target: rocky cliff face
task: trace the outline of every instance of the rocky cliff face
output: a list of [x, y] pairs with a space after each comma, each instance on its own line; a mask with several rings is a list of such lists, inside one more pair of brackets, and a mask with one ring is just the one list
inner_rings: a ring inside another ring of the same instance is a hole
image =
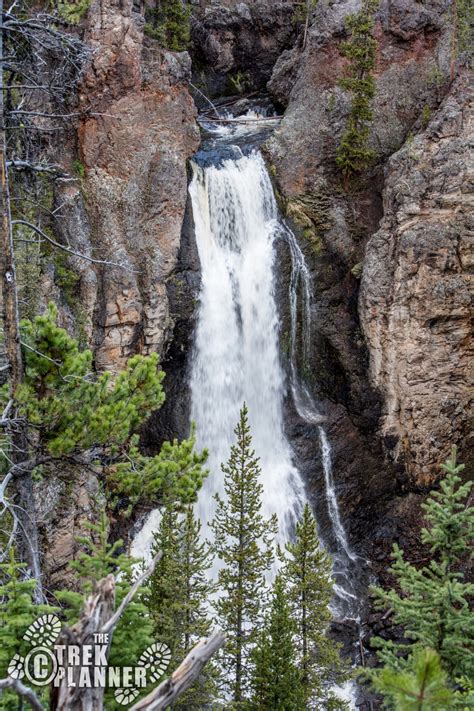
[[[72, 287], [66, 284], [67, 295], [58, 288], [54, 262], [48, 268], [42, 282], [43, 299], [55, 298], [59, 305], [61, 322], [93, 347], [97, 369], [118, 371], [132, 353], [162, 353], [173, 326], [166, 284], [177, 265], [187, 194], [187, 161], [199, 144], [195, 106], [187, 87], [192, 65], [189, 55], [165, 52], [143, 36], [143, 17], [134, 11], [131, 0], [93, 0], [89, 11], [85, 40], [91, 50], [91, 60], [83, 79], [78, 100], [87, 117], [79, 125], [76, 137], [50, 148], [55, 160], [77, 177], [75, 181], [56, 182], [54, 200], [60, 217], [54, 224], [57, 238], [88, 257], [114, 262], [123, 266], [97, 265], [60, 252], [69, 274], [76, 277]], [[77, 536], [89, 534], [83, 528], [84, 520], [96, 520], [100, 487], [93, 472], [85, 471], [53, 473], [46, 484], [36, 486], [40, 533], [44, 542], [43, 573], [51, 585], [68, 583], [67, 565], [78, 551]]]
[[97, 268], [73, 259], [74, 267], [80, 274], [79, 301], [89, 338], [94, 345], [97, 368], [120, 368], [133, 352], [161, 352], [171, 326], [165, 283], [176, 264], [187, 191], [186, 161], [198, 145], [199, 135], [195, 121], [195, 107], [187, 88], [191, 67], [189, 56], [161, 51], [156, 44], [143, 38], [143, 17], [134, 12], [131, 1], [97, 0], [90, 7], [86, 40], [93, 52], [91, 63], [84, 78], [79, 100], [90, 116], [80, 124], [78, 135], [78, 150], [83, 174], [77, 187], [60, 189], [56, 201], [66, 202], [61, 231], [77, 248], [91, 256], [121, 264], [123, 268], [109, 266]]
[[193, 53], [195, 82], [203, 88], [209, 96], [218, 96], [264, 89], [271, 75], [274, 65], [282, 51], [291, 46], [296, 38], [294, 17], [295, 13], [295, 4], [288, 0], [280, 0], [273, 2], [266, 0], [252, 0], [246, 3], [231, 0], [227, 2], [211, 4], [193, 18], [192, 29]]
[[[460, 129], [454, 118], [445, 138], [435, 135], [441, 118], [436, 118], [420, 137], [450, 87], [452, 68], [451, 3], [381, 2], [376, 17], [377, 60], [374, 76], [376, 87], [370, 143], [377, 156], [377, 164], [357, 185], [344, 186], [336, 168], [335, 151], [345, 124], [349, 99], [338, 83], [344, 74], [346, 62], [340, 51], [347, 15], [360, 7], [355, 1], [321, 2], [317, 4], [305, 49], [295, 48], [281, 54], [268, 86], [274, 97], [288, 106], [281, 125], [266, 146], [288, 214], [299, 229], [302, 244], [312, 268], [315, 295], [313, 357], [310, 368], [315, 395], [328, 403], [328, 415], [336, 443], [336, 462], [348, 500], [348, 515], [360, 517], [360, 507], [350, 505], [355, 500], [365, 504], [373, 521], [375, 501], [380, 501], [380, 476], [385, 480], [385, 503], [396, 493], [434, 478], [436, 462], [446, 454], [451, 441], [460, 441], [465, 431], [468, 368], [467, 317], [466, 196], [460, 189], [466, 170], [458, 151], [468, 131], [466, 120]], [[360, 439], [358, 448], [344, 454], [339, 442]], [[459, 92], [448, 101], [451, 113], [466, 100]], [[420, 162], [407, 163], [415, 144]], [[342, 406], [344, 424], [331, 403]], [[359, 279], [363, 270], [363, 287], [359, 309]], [[395, 152], [384, 173], [385, 160]], [[442, 198], [437, 193], [449, 191], [450, 197]], [[374, 455], [378, 463], [366, 463]]]
[[[347, 60], [340, 51], [341, 41], [346, 37], [346, 17], [360, 8], [355, 0], [321, 1], [317, 4], [305, 49], [300, 52], [297, 48], [282, 55], [276, 65], [269, 83], [269, 90], [287, 106], [281, 127], [269, 146], [285, 195], [293, 197], [320, 192], [334, 170], [334, 154], [343, 129], [348, 107], [348, 97], [338, 83], [344, 73]], [[450, 3], [436, 1], [426, 5], [406, 0], [382, 0], [376, 14], [377, 63], [375, 71], [376, 89], [373, 107], [375, 116], [370, 139], [371, 145], [380, 159], [390, 155], [401, 146], [409, 131], [419, 127], [422, 114], [436, 107], [446, 88], [450, 75], [452, 31], [450, 21]]]
[[473, 135], [472, 112], [465, 79], [461, 78], [445, 100], [425, 131], [407, 142], [388, 162], [383, 200], [384, 214], [380, 228], [367, 244], [361, 287], [360, 314], [370, 354], [370, 378], [382, 396], [384, 405], [381, 432], [392, 459], [404, 461], [412, 480], [420, 484], [431, 483], [436, 475], [437, 463], [445, 457], [449, 443], [458, 444], [465, 450], [464, 461], [469, 461], [468, 414], [472, 406], [472, 345], [470, 318], [473, 289], [472, 166], [469, 156], [469, 143]]

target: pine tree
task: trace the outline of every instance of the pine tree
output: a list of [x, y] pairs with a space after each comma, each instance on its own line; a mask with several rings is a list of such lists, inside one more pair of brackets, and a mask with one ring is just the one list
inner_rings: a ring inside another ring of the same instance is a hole
[[455, 694], [449, 687], [446, 674], [442, 668], [440, 658], [434, 650], [428, 648], [415, 651], [404, 671], [395, 671], [386, 666], [377, 674], [374, 684], [375, 690], [383, 695], [385, 700], [390, 702], [395, 711], [446, 711], [457, 708], [462, 709], [464, 704], [458, 706]]
[[273, 562], [273, 542], [276, 531], [276, 516], [268, 521], [261, 515], [263, 486], [259, 483], [260, 468], [255, 453], [252, 449], [247, 407], [244, 405], [240, 413], [240, 420], [235, 430], [236, 442], [232, 447], [228, 463], [221, 466], [226, 479], [224, 485], [226, 501], [216, 495], [217, 506], [216, 514], [211, 526], [215, 536], [214, 551], [223, 564], [218, 576], [219, 599], [216, 603], [216, 611], [222, 627], [226, 630], [227, 638], [223, 661], [228, 687], [236, 709], [241, 707], [247, 695], [250, 672], [248, 663], [249, 651], [256, 639], [258, 627], [262, 616], [262, 605], [266, 592], [265, 576]]
[[288, 586], [288, 594], [297, 626], [297, 638], [302, 687], [306, 705], [315, 702], [328, 709], [347, 708], [330, 690], [335, 682], [343, 681], [344, 676], [342, 672], [338, 646], [328, 635], [328, 627], [332, 617], [329, 606], [332, 596], [332, 562], [329, 555], [322, 549], [318, 538], [316, 522], [308, 504], [306, 504], [301, 518], [296, 527], [295, 541], [287, 544], [286, 551], [288, 555], [283, 568], [283, 574]]
[[296, 625], [292, 618], [284, 582], [282, 575], [277, 575], [273, 587], [271, 604], [263, 628], [258, 637], [256, 647], [252, 652], [253, 670], [251, 683], [252, 695], [250, 707], [256, 711], [303, 711], [306, 707], [304, 702], [300, 671], [297, 664], [294, 636], [296, 631]]
[[[83, 547], [82, 551], [70, 565], [76, 576], [76, 581], [79, 591], [57, 591], [56, 596], [64, 605], [64, 614], [68, 623], [73, 624], [78, 620], [83, 606], [84, 600], [94, 589], [94, 584], [108, 575], [113, 574], [116, 580], [116, 608], [127, 594], [135, 574], [134, 569], [138, 562], [122, 552], [124, 541], [118, 540], [109, 544], [109, 528], [107, 516], [103, 510], [98, 524], [84, 523], [91, 533], [90, 537], [84, 536], [77, 539]], [[114, 632], [108, 662], [110, 666], [134, 666], [141, 654], [155, 639], [153, 635], [153, 625], [146, 604], [147, 588], [141, 588], [126, 608]], [[107, 709], [122, 708], [114, 701], [112, 689], [106, 692]]]
[[[456, 463], [456, 448], [453, 447], [451, 456], [441, 468], [448, 474], [440, 483], [440, 491], [433, 491], [423, 507], [427, 526], [421, 530], [421, 541], [430, 551], [431, 559], [428, 565], [418, 568], [406, 561], [402, 550], [395, 544], [393, 551], [394, 563], [390, 570], [397, 582], [397, 589], [386, 590], [373, 588], [377, 609], [391, 609], [394, 623], [402, 626], [407, 641], [398, 643], [377, 638], [372, 641], [379, 649], [378, 655], [385, 668], [393, 672], [402, 673], [413, 666], [413, 656], [425, 648], [429, 648], [439, 655], [442, 667], [453, 686], [461, 678], [474, 679], [474, 626], [470, 605], [474, 591], [474, 584], [467, 582], [461, 568], [472, 558], [472, 547], [474, 527], [474, 507], [467, 502], [472, 482], [463, 483], [459, 475], [465, 466]], [[376, 686], [385, 672], [376, 670], [373, 676]]]
[[[114, 380], [110, 372], [94, 375], [92, 351], [79, 349], [77, 341], [57, 325], [57, 309], [51, 303], [46, 312], [32, 320], [22, 321], [25, 374], [16, 396], [19, 417], [27, 424], [32, 451], [25, 455], [30, 460], [37, 458], [43, 463], [54, 463], [57, 468], [65, 457], [69, 464], [75, 457], [82, 465], [84, 456], [94, 452], [97, 464], [103, 466], [108, 485], [107, 491], [114, 505], [119, 497], [127, 497], [130, 509], [142, 498], [159, 503], [164, 491], [172, 491], [177, 500], [186, 503], [193, 501], [205, 475], [202, 467], [207, 455], [194, 453], [194, 435], [182, 442], [164, 443], [160, 454], [148, 457], [139, 452], [137, 430], [151, 411], [160, 407], [164, 401], [162, 382], [164, 374], [158, 367], [158, 358], [156, 354], [145, 357], [136, 355], [129, 360], [125, 369]], [[8, 403], [8, 390], [0, 387], [0, 408]]]
[[154, 553], [160, 551], [161, 557], [153, 573], [149, 583], [150, 592], [147, 603], [153, 619], [153, 628], [156, 638], [165, 643], [170, 648], [172, 655], [172, 662], [175, 667], [177, 661], [181, 661], [182, 656], [184, 629], [184, 615], [182, 581], [182, 570], [180, 564], [178, 520], [178, 513], [170, 506], [166, 506], [163, 511], [158, 531], [155, 535], [154, 548]]
[[375, 94], [375, 82], [373, 76], [373, 70], [375, 66], [377, 42], [373, 36], [374, 22], [373, 17], [380, 0], [364, 0], [362, 9], [358, 13], [348, 16], [347, 25], [351, 33], [350, 39], [341, 45], [341, 53], [349, 59], [348, 76], [340, 80], [340, 85], [351, 93], [352, 97], [350, 110], [346, 128], [337, 151], [336, 163], [346, 177], [359, 172], [369, 165], [375, 155], [373, 150], [368, 147], [368, 141], [370, 133], [369, 126], [373, 119], [372, 100]]
[[[196, 520], [192, 508], [188, 507], [183, 516], [176, 512], [169, 504], [164, 510], [159, 529], [155, 537], [156, 550], [161, 550], [162, 556], [150, 580], [150, 590], [147, 600], [147, 605], [153, 619], [155, 637], [168, 645], [172, 653], [172, 666], [179, 664], [199, 638], [208, 634], [211, 624], [208, 615], [208, 602], [214, 587], [209, 581], [207, 572], [212, 562], [208, 544], [200, 540], [200, 523]], [[215, 692], [216, 668], [214, 664], [208, 664], [198, 679], [173, 707], [175, 709], [196, 709], [204, 707], [209, 703]]]
[[[36, 587], [36, 580], [26, 577], [26, 566], [16, 560], [13, 546], [9, 551], [9, 558], [0, 564], [0, 678], [6, 678], [9, 664], [15, 654], [25, 655], [30, 649], [31, 645], [23, 640], [23, 636], [28, 627], [44, 613], [57, 613], [59, 609], [45, 604], [37, 604], [34, 600], [34, 594]], [[0, 707], [6, 711], [18, 709], [18, 699], [15, 694], [7, 692], [2, 695]]]

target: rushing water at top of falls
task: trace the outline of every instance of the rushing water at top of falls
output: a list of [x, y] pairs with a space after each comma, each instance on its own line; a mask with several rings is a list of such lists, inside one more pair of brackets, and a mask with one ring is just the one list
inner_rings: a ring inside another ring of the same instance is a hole
[[215, 511], [214, 493], [223, 494], [223, 475], [219, 466], [228, 459], [240, 410], [245, 401], [248, 407], [253, 446], [260, 460], [264, 515], [278, 515], [280, 542], [287, 542], [305, 498], [301, 477], [293, 462], [292, 452], [284, 432], [282, 407], [285, 388], [285, 381], [279, 353], [278, 315], [274, 291], [274, 245], [280, 229], [277, 207], [271, 183], [262, 156], [257, 151], [253, 153], [202, 168], [194, 163], [190, 191], [202, 276], [199, 313], [191, 380], [191, 418], [196, 424], [198, 447], [208, 447], [210, 473], [199, 495], [198, 514], [205, 530]]

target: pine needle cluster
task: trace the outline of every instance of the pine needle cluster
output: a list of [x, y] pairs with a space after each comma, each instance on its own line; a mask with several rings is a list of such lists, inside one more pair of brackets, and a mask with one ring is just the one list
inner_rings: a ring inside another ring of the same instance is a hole
[[187, 49], [190, 39], [190, 6], [183, 0], [156, 0], [154, 7], [150, 8], [146, 14], [145, 34], [159, 41], [161, 45], [167, 49], [174, 51], [183, 51]]

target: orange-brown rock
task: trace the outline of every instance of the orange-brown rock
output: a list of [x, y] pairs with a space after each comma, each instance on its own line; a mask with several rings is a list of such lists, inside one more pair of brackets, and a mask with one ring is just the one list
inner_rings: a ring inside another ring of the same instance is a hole
[[134, 11], [131, 0], [94, 0], [89, 11], [86, 41], [92, 51], [90, 65], [85, 73], [79, 98], [82, 109], [89, 114], [79, 127], [79, 154], [85, 171], [79, 188], [68, 188], [63, 233], [82, 251], [95, 258], [109, 260], [124, 266], [92, 266], [73, 258], [74, 267], [81, 276], [78, 297], [86, 315], [86, 332], [93, 344], [98, 369], [119, 369], [136, 350], [145, 353], [162, 350], [171, 325], [165, 284], [176, 263], [187, 193], [186, 162], [199, 143], [194, 104], [186, 86], [190, 72], [190, 59], [186, 53], [174, 54], [162, 51], [143, 35], [143, 17]]

